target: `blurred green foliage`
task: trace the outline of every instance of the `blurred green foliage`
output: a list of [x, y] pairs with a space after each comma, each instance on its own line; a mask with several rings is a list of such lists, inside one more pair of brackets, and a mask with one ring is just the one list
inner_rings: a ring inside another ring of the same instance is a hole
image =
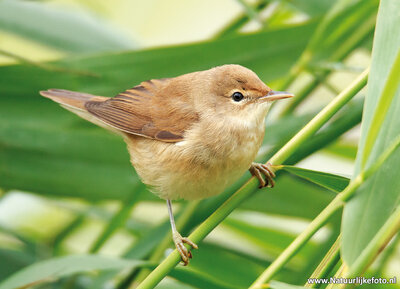
[[[173, 245], [168, 242], [170, 231], [165, 208], [159, 199], [149, 193], [134, 172], [122, 140], [64, 110], [54, 103], [39, 96], [38, 91], [50, 88], [61, 88], [112, 96], [147, 79], [169, 77], [228, 63], [237, 63], [253, 69], [270, 87], [293, 91], [298, 97], [286, 107], [274, 106], [268, 119], [265, 139], [257, 160], [266, 161], [357, 75], [353, 66], [367, 67], [373, 44], [372, 64], [361, 134], [361, 149], [392, 63], [400, 48], [398, 18], [394, 12], [400, 9], [395, 1], [381, 0], [377, 30], [374, 25], [380, 2], [373, 0], [230, 1], [231, 7], [205, 0], [203, 5], [215, 9], [227, 22], [222, 24], [203, 23], [213, 28], [213, 35], [193, 43], [143, 48], [139, 36], [135, 39], [126, 31], [133, 30], [139, 35], [142, 28], [116, 25], [126, 15], [114, 13], [132, 7], [160, 19], [160, 23], [150, 23], [161, 33], [175, 34], [196, 20], [182, 17], [196, 13], [196, 2], [171, 1], [171, 22], [176, 21], [176, 31], [164, 30], [162, 19], [168, 11], [163, 11], [161, 1], [112, 1], [42, 1], [2, 0], [0, 4], [0, 35], [10, 41], [0, 42], [0, 55], [15, 64], [0, 65], [0, 187], [3, 192], [0, 198], [0, 288], [13, 288], [35, 282], [35, 288], [126, 288], [142, 280], [158, 264], [164, 252]], [[358, 139], [347, 137], [361, 121], [363, 102], [362, 97], [352, 101], [286, 161], [287, 165], [321, 159], [316, 172], [289, 166], [278, 174], [276, 187], [272, 190], [261, 190], [248, 199], [201, 244], [189, 267], [176, 267], [157, 288], [247, 288], [347, 184], [348, 179], [325, 173], [336, 163], [335, 172], [340, 175], [347, 161], [354, 162]], [[272, 287], [304, 284], [338, 236], [342, 226], [344, 230], [344, 261], [350, 264], [362, 251], [399, 203], [397, 184], [398, 151], [369, 182], [375, 184], [359, 188], [363, 191], [346, 206], [344, 218], [337, 212], [316, 236], [273, 278], [286, 283], [271, 283]], [[192, 205], [182, 202], [177, 203], [178, 223], [185, 234], [190, 232], [213, 212], [250, 177], [245, 175], [222, 194]], [[397, 110], [400, 97], [398, 89], [368, 162], [372, 163], [399, 133]], [[398, 249], [398, 237], [384, 260], [367, 271], [368, 276], [378, 272], [384, 276], [393, 274], [392, 260]], [[40, 203], [39, 210], [52, 208], [61, 215], [36, 213], [35, 202]], [[44, 63], [40, 59], [53, 59], [55, 54], [59, 59]], [[201, 15], [200, 8], [198, 17], [207, 22], [207, 15]], [[93, 255], [74, 255], [91, 251]], [[353, 217], [363, 213], [365, 218]], [[97, 274], [86, 274], [96, 269]], [[352, 235], [359, 230], [358, 238]]]

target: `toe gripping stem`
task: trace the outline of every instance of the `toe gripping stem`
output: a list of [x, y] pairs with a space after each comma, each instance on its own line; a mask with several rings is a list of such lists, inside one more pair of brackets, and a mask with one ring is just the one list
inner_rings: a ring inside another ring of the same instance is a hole
[[[272, 179], [276, 177], [276, 176], [272, 167], [271, 163], [264, 164], [258, 163], [252, 163], [252, 164], [249, 170], [252, 175], [258, 179], [259, 183], [260, 183], [259, 188], [268, 187], [273, 188], [276, 182]], [[263, 176], [263, 174], [265, 176], [265, 180]]]

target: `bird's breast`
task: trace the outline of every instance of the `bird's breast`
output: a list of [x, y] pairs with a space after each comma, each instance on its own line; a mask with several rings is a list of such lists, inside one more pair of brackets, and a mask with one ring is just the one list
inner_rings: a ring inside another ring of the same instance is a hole
[[229, 124], [221, 122], [209, 122], [197, 128], [194, 128], [185, 135], [185, 139], [182, 146], [191, 151], [194, 156], [198, 157], [199, 162], [221, 165], [232, 163], [232, 165], [252, 161], [257, 153], [262, 141], [264, 134], [264, 124], [250, 127], [237, 126], [234, 124]]
[[133, 137], [127, 140], [128, 145], [131, 156], [131, 161], [144, 183], [148, 184], [154, 193], [165, 199], [202, 199], [220, 193], [229, 185], [235, 182], [249, 168], [257, 153], [263, 138], [263, 128], [240, 130], [230, 127], [225, 127], [210, 123], [208, 125], [195, 127], [188, 132], [182, 142], [174, 143], [168, 143], [137, 137]]

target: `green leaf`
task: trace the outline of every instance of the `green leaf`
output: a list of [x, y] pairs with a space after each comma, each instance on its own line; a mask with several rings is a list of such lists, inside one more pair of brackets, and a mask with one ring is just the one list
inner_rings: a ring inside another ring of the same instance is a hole
[[[262, 253], [266, 253], [270, 256], [277, 256], [296, 238], [295, 234], [274, 228], [267, 227], [266, 225], [259, 226], [240, 220], [236, 217], [231, 217], [226, 219], [223, 224], [241, 236], [245, 239], [255, 244], [261, 248]], [[296, 256], [298, 257], [296, 260], [298, 265], [303, 264], [300, 260], [304, 262], [312, 253], [316, 248], [315, 243], [310, 242], [303, 249], [301, 253]]]
[[[76, 90], [111, 96], [146, 79], [169, 77], [226, 63], [239, 63], [254, 70], [269, 83], [284, 76], [304, 48], [307, 40], [315, 27], [315, 24], [304, 24], [283, 29], [247, 35], [216, 41], [143, 51], [70, 59], [54, 63], [54, 65], [65, 68], [89, 72], [97, 76], [92, 76], [66, 72], [56, 72], [25, 65], [0, 67], [2, 93], [0, 97], [0, 186], [6, 189], [21, 189], [49, 195], [79, 197], [91, 200], [114, 199], [126, 199], [138, 182], [129, 161], [129, 157], [122, 140], [64, 110], [57, 105], [38, 95], [38, 91], [52, 87]], [[301, 34], [301, 40], [294, 37]]]
[[[382, 112], [384, 119], [378, 133], [374, 139], [374, 143], [366, 161], [366, 167], [373, 165], [377, 159], [392, 143], [396, 137], [400, 135], [400, 92], [398, 88], [387, 112], [380, 103], [383, 98], [390, 97], [384, 94], [389, 88], [385, 89], [385, 85], [389, 85], [391, 90], [395, 91], [399, 84], [391, 81], [390, 73], [400, 48], [400, 35], [398, 31], [400, 20], [398, 13], [400, 6], [400, 2], [383, 0], [380, 5], [374, 42], [370, 77], [368, 83], [368, 92], [366, 98], [362, 126], [361, 138], [357, 155], [355, 175], [359, 174], [362, 170], [362, 157], [370, 144], [367, 144], [369, 132], [374, 130], [374, 116]], [[395, 151], [383, 165], [358, 190], [355, 196], [345, 206], [342, 225], [343, 236], [342, 251], [342, 256], [347, 265], [351, 266], [387, 220], [400, 201], [399, 196], [400, 179], [398, 175], [398, 168], [400, 161], [400, 151]]]
[[335, 192], [338, 193], [342, 191], [346, 188], [350, 181], [350, 179], [345, 177], [329, 173], [301, 168], [292, 166], [283, 165], [280, 168], [302, 178], [310, 181]]
[[[203, 274], [203, 275], [207, 276], [212, 280], [218, 280], [220, 284], [227, 284], [232, 287], [247, 288], [251, 282], [263, 269], [263, 265], [254, 262], [254, 260], [218, 246], [211, 245], [206, 243], [202, 243], [198, 250], [192, 250], [193, 258], [191, 261], [190, 268]], [[242, 264], [239, 267], [238, 264]]]
[[63, 51], [72, 52], [84, 52], [105, 51], [120, 50], [132, 48], [134, 43], [115, 29], [104, 24], [104, 21], [100, 21], [88, 15], [69, 12], [64, 9], [50, 7], [47, 3], [42, 3], [31, 1], [9, 0], [0, 1], [0, 30], [4, 30], [58, 49]]
[[[313, 63], [327, 58], [326, 56], [329, 55], [328, 59], [334, 60], [338, 59], [337, 56], [342, 53], [342, 50], [353, 45], [359, 35], [354, 33], [362, 26], [361, 24], [367, 23], [369, 18], [374, 18], [376, 14], [376, 9], [379, 3], [379, 0], [346, 0], [344, 1], [337, 1], [318, 27], [309, 44], [305, 52], [304, 57], [313, 57]], [[353, 40], [348, 36], [353, 35]], [[339, 42], [341, 46], [337, 46]]]
[[26, 252], [6, 249], [0, 248], [0, 258], [2, 261], [0, 265], [0, 280], [4, 280], [5, 278], [9, 276], [13, 273], [34, 262], [35, 262], [35, 256], [30, 255]]
[[[253, 211], [274, 214], [298, 217], [308, 219], [313, 219], [325, 207], [326, 207], [333, 198], [335, 194], [321, 187], [311, 183], [302, 181], [298, 178], [290, 176], [288, 173], [283, 173], [277, 177], [275, 188], [266, 192], [265, 190], [260, 190], [251, 198], [242, 204], [240, 208]], [[309, 209], [304, 210], [305, 206]]]
[[365, 42], [365, 40], [371, 37], [375, 24], [376, 13], [379, 2], [378, 0], [346, 0], [344, 1], [337, 1], [319, 24], [316, 30], [299, 60], [291, 70], [290, 74], [282, 85], [284, 89], [292, 83], [299, 73], [307, 70], [311, 72], [314, 76], [311, 81], [306, 81], [293, 100], [287, 104], [286, 108], [281, 113], [281, 115], [290, 115], [298, 105], [311, 94], [319, 84], [323, 82], [329, 74], [329, 71], [313, 71], [313, 67], [319, 66], [321, 63], [342, 61]]
[[35, 284], [40, 282], [51, 281], [55, 279], [71, 275], [76, 273], [85, 272], [96, 270], [103, 270], [120, 269], [141, 266], [146, 262], [135, 260], [129, 260], [107, 257], [96, 255], [72, 255], [70, 256], [55, 258], [39, 262], [31, 265], [14, 274], [2, 282], [0, 284], [0, 289], [12, 289], [17, 288], [31, 284]]
[[400, 49], [399, 49], [391, 70], [383, 90], [377, 106], [375, 111], [372, 117], [371, 125], [368, 132], [365, 140], [365, 144], [363, 149], [363, 153], [361, 159], [361, 164], [362, 168], [365, 168], [365, 164], [369, 157], [387, 114], [390, 107], [398, 89], [400, 82]]

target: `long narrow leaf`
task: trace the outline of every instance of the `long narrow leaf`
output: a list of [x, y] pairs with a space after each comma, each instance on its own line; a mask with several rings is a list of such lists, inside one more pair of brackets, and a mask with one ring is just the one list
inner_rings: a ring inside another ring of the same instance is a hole
[[[400, 8], [400, 2], [396, 1], [382, 0], [380, 6], [379, 13], [375, 35], [372, 58], [371, 73], [368, 83], [368, 91], [365, 104], [362, 126], [361, 138], [356, 163], [355, 176], [362, 170], [362, 160], [365, 150], [369, 150], [370, 142], [367, 137], [374, 125], [374, 115], [382, 113], [383, 122], [374, 140], [373, 148], [367, 156], [366, 168], [374, 165], [377, 159], [400, 134], [400, 88], [395, 94], [388, 110], [383, 108], [378, 111], [380, 100], [390, 96], [386, 96], [384, 87], [388, 80], [392, 79], [391, 71], [400, 47], [400, 34], [398, 29], [400, 22], [398, 15]], [[356, 196], [345, 206], [342, 225], [343, 236], [342, 251], [342, 256], [347, 265], [350, 267], [386, 221], [400, 201], [399, 193], [400, 181], [398, 174], [398, 166], [400, 162], [400, 152], [396, 151], [374, 176], [369, 179], [357, 192]], [[389, 81], [391, 89], [395, 90], [399, 83]]]
[[36, 284], [41, 282], [52, 281], [57, 278], [63, 277], [77, 273], [98, 270], [103, 270], [120, 269], [144, 265], [144, 261], [129, 260], [91, 255], [70, 255], [70, 256], [51, 259], [36, 263], [27, 267], [16, 273], [0, 283], [0, 289], [13, 289], [32, 284]]
[[0, 2], [0, 29], [35, 41], [48, 46], [54, 47], [60, 50], [70, 52], [86, 52], [103, 51], [124, 50], [133, 48], [135, 46], [128, 37], [117, 31], [115, 27], [112, 29], [102, 21], [88, 15], [69, 12], [65, 9], [55, 8], [51, 7], [45, 3], [29, 1], [11, 0], [4, 0]]
[[284, 165], [280, 167], [280, 168], [293, 174], [300, 177], [322, 186], [335, 192], [338, 193], [344, 190], [348, 186], [350, 179], [342, 176], [324, 172], [311, 170], [298, 167]]

